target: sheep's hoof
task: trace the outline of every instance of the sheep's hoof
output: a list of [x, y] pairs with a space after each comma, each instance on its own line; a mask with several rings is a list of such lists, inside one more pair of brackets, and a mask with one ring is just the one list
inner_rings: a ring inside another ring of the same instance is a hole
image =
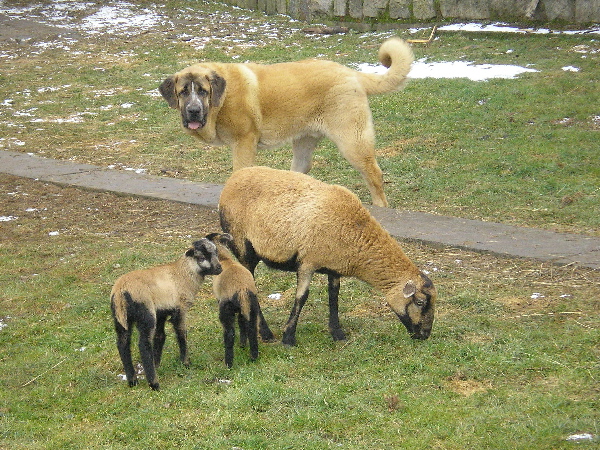
[[287, 337], [289, 338], [284, 337], [282, 340], [282, 344], [287, 347], [295, 347], [296, 345], [296, 341], [295, 337]]
[[156, 383], [149, 383], [149, 387], [150, 386], [152, 390], [156, 391], [160, 390], [160, 387], [158, 382], [154, 382]]
[[339, 328], [337, 329], [332, 329], [331, 332], [331, 337], [332, 335], [334, 341], [345, 341], [346, 339], [345, 333], [340, 329]]
[[129, 387], [133, 387], [138, 385], [138, 379], [136, 378], [137, 379], [133, 379], [128, 382]]

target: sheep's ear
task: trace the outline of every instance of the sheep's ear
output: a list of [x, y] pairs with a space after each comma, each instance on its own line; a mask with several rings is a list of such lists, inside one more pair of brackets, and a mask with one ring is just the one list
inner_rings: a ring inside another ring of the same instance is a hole
[[169, 107], [173, 108], [177, 108], [177, 99], [175, 89], [176, 79], [174, 75], [170, 76], [163, 81], [159, 87], [159, 92], [168, 103]]
[[191, 248], [186, 251], [185, 256], [190, 257], [194, 257], [195, 253], [195, 250], [192, 248]]
[[211, 86], [211, 92], [210, 103], [212, 107], [216, 107], [220, 106], [225, 92], [226, 84], [226, 80], [215, 72], [213, 71], [208, 78]]
[[408, 298], [413, 296], [416, 292], [416, 286], [413, 280], [409, 280], [403, 289], [403, 294], [405, 298]]

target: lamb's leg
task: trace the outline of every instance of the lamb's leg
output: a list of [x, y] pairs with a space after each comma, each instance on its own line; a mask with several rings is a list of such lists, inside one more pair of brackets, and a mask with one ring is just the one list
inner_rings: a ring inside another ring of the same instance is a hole
[[254, 298], [250, 300], [251, 302], [250, 314], [248, 320], [246, 320], [245, 328], [249, 343], [250, 351], [250, 358], [255, 361], [258, 357], [258, 339], [257, 335], [258, 317], [259, 307], [257, 298], [254, 295]]
[[155, 332], [154, 336], [153, 347], [154, 362], [156, 367], [159, 367], [161, 362], [162, 354], [163, 349], [166, 338], [164, 327], [165, 327], [166, 315], [160, 315], [157, 319], [157, 323]]
[[138, 380], [133, 365], [130, 345], [131, 343], [131, 331], [132, 323], [127, 330], [115, 320], [115, 328], [117, 336], [117, 345], [119, 353], [125, 372], [129, 387], [137, 386]]
[[248, 338], [248, 331], [247, 320], [241, 312], [238, 316], [239, 339], [239, 345], [242, 349], [246, 346]]
[[137, 322], [139, 337], [139, 349], [146, 378], [150, 387], [154, 390], [159, 390], [159, 384], [157, 378], [154, 357], [153, 345], [156, 323], [156, 319], [151, 314], [147, 313]]
[[223, 328], [223, 338], [225, 354], [225, 363], [228, 368], [231, 368], [233, 364], [234, 354], [235, 328], [235, 312], [231, 303], [226, 301], [220, 304], [219, 313], [219, 319]]
[[314, 270], [300, 267], [297, 273], [297, 287], [295, 301], [288, 320], [285, 326], [282, 341], [283, 345], [296, 346], [296, 329], [300, 313], [308, 298], [310, 283]]
[[[253, 248], [250, 246], [249, 248], [245, 248], [243, 253], [235, 252], [238, 259], [251, 273], [253, 278], [256, 267], [260, 261]], [[275, 338], [263, 314], [259, 303], [258, 308], [258, 317], [259, 323], [258, 328], [261, 339], [264, 342], [273, 342]]]
[[332, 336], [335, 341], [346, 339], [345, 335], [341, 328], [339, 323], [338, 304], [340, 285], [340, 277], [329, 273], [328, 278], [328, 286], [329, 308], [329, 329]]
[[181, 309], [174, 312], [171, 317], [171, 321], [173, 325], [176, 335], [180, 352], [180, 360], [185, 367], [189, 367], [190, 363], [188, 353], [187, 338], [186, 313]]

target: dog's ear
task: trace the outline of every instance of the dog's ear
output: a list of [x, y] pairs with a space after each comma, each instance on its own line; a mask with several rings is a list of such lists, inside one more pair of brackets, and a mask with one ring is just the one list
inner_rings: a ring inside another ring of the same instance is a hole
[[226, 80], [214, 71], [208, 77], [211, 87], [211, 106], [216, 107], [220, 106], [225, 92], [226, 84]]
[[159, 87], [159, 92], [168, 103], [169, 107], [173, 108], [177, 108], [177, 99], [175, 91], [175, 86], [176, 80], [175, 76], [170, 76], [164, 80]]

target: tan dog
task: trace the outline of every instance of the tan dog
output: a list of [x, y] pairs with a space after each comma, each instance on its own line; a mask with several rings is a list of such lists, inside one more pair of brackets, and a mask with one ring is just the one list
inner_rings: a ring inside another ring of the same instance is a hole
[[158, 89], [170, 107], [180, 110], [183, 126], [188, 133], [209, 144], [231, 146], [233, 153], [233, 171], [255, 164], [256, 149], [277, 147], [291, 140], [293, 152], [291, 170], [306, 173], [311, 169], [313, 151], [322, 136], [331, 139], [351, 165], [361, 173], [369, 188], [374, 204], [380, 206], [388, 205], [383, 189], [382, 172], [375, 159], [373, 122], [367, 96], [401, 90], [404, 86], [413, 58], [410, 46], [401, 39], [390, 39], [382, 44], [379, 53], [379, 61], [389, 68], [385, 74], [361, 73], [331, 61], [311, 60], [270, 65], [226, 63], [203, 63], [195, 64], [165, 79]]

